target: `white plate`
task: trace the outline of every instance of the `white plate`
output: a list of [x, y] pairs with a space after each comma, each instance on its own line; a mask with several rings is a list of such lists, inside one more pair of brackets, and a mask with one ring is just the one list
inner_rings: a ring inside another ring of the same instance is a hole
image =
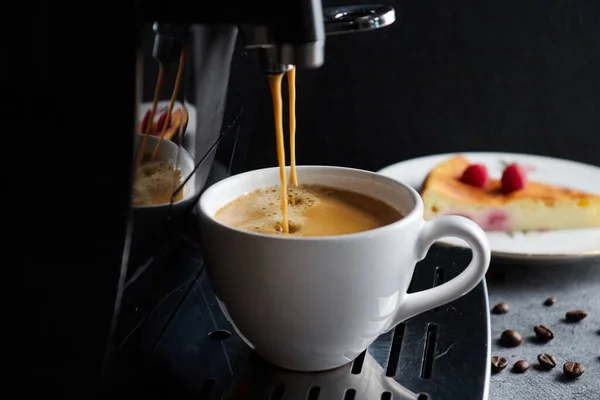
[[[493, 256], [505, 258], [539, 260], [577, 259], [600, 256], [600, 227], [590, 229], [522, 233], [488, 232]], [[600, 168], [598, 167], [572, 161], [533, 155], [505, 153], [475, 152], [462, 154], [474, 163], [485, 163], [492, 177], [499, 178], [506, 164], [516, 162], [528, 169], [528, 178], [540, 182], [600, 194]], [[439, 163], [459, 153], [457, 153], [428, 156], [405, 161], [383, 168], [379, 173], [407, 184], [420, 191], [425, 176]], [[443, 238], [439, 243], [455, 246], [467, 247], [465, 242], [455, 238]]]

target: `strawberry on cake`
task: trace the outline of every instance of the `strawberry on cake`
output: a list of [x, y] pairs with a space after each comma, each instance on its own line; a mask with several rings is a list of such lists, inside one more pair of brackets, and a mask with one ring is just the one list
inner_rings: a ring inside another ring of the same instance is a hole
[[458, 155], [439, 164], [431, 171], [425, 180], [421, 194], [424, 204], [424, 218], [430, 219], [440, 215], [461, 215], [471, 219], [487, 231], [536, 231], [600, 227], [600, 195], [529, 181], [525, 169], [517, 164], [507, 165], [500, 180], [489, 178], [486, 166], [482, 164], [471, 164], [464, 156]]

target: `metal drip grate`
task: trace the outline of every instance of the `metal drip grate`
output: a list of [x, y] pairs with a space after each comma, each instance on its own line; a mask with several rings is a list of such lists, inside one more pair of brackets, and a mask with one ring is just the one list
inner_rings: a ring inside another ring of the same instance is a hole
[[[130, 312], [123, 315], [121, 338], [127, 339], [119, 345], [112, 372], [111, 388], [121, 393], [130, 391], [138, 397], [145, 391], [145, 398], [220, 400], [318, 400], [351, 399], [384, 400], [413, 399], [424, 400], [447, 399], [486, 399], [489, 381], [490, 349], [489, 316], [485, 282], [463, 298], [412, 318], [379, 338], [351, 364], [329, 371], [317, 373], [301, 373], [283, 370], [269, 364], [251, 351], [234, 331], [221, 312], [199, 261], [199, 249], [191, 245], [189, 240], [181, 240], [172, 250], [173, 257], [167, 257], [158, 264], [168, 266], [156, 268], [144, 277], [150, 283], [162, 278], [163, 286], [169, 282], [169, 271], [188, 268], [193, 276], [186, 285], [179, 284], [178, 292], [163, 290], [170, 295], [145, 305], [139, 297], [148, 297], [146, 289], [126, 293], [125, 310], [137, 309], [137, 320]], [[418, 265], [409, 291], [417, 291], [441, 284], [459, 274], [468, 263], [471, 254], [461, 249], [432, 248], [425, 260]]]

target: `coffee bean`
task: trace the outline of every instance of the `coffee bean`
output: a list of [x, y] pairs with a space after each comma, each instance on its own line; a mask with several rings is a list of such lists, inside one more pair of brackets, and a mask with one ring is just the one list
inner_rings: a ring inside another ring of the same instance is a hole
[[515, 347], [521, 344], [522, 342], [522, 337], [517, 331], [513, 330], [506, 330], [501, 333], [500, 341], [503, 346], [510, 347]]
[[557, 299], [554, 297], [550, 297], [545, 300], [543, 304], [546, 306], [551, 306], [555, 303]]
[[530, 367], [530, 363], [525, 360], [518, 360], [513, 366], [512, 371], [516, 373], [523, 373], [527, 371]]
[[494, 356], [491, 360], [492, 366], [492, 370], [495, 372], [499, 372], [505, 369], [507, 365], [507, 361], [506, 359], [502, 357]]
[[534, 331], [537, 338], [542, 341], [548, 341], [553, 339], [554, 335], [552, 331], [548, 328], [547, 327], [542, 325], [539, 325], [534, 327]]
[[539, 363], [543, 368], [548, 369], [548, 370], [553, 368], [557, 365], [557, 361], [556, 357], [550, 354], [544, 353], [537, 355], [537, 359]]
[[584, 319], [588, 314], [588, 313], [582, 310], [575, 310], [571, 311], [568, 311], [565, 316], [565, 317], [568, 322], [578, 322]]
[[584, 365], [578, 362], [574, 362], [570, 361], [571, 362], [566, 362], [563, 366], [563, 373], [568, 377], [574, 379], [572, 378], [576, 378], [580, 377], [584, 372], [585, 370]]
[[497, 314], [504, 314], [508, 312], [510, 308], [506, 303], [499, 303], [494, 306], [492, 310], [492, 313]]

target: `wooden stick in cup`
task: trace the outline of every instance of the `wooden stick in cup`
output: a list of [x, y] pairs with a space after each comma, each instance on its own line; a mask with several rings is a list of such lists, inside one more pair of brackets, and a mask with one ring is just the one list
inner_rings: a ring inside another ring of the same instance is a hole
[[158, 102], [162, 89], [164, 82], [165, 70], [163, 65], [159, 60], [159, 69], [158, 76], [155, 88], [153, 101], [152, 106], [148, 120], [145, 128], [144, 135], [142, 140], [141, 147], [138, 154], [137, 163], [136, 174], [141, 165], [142, 165], [148, 138], [153, 124], [153, 120], [155, 115]]
[[167, 112], [167, 116], [164, 124], [162, 128], [161, 134], [152, 155], [152, 159], [155, 159], [157, 157], [161, 143], [168, 128], [170, 124], [171, 116], [181, 83], [184, 68], [186, 59], [186, 51], [187, 49], [185, 45], [181, 52], [179, 65], [173, 91]]

